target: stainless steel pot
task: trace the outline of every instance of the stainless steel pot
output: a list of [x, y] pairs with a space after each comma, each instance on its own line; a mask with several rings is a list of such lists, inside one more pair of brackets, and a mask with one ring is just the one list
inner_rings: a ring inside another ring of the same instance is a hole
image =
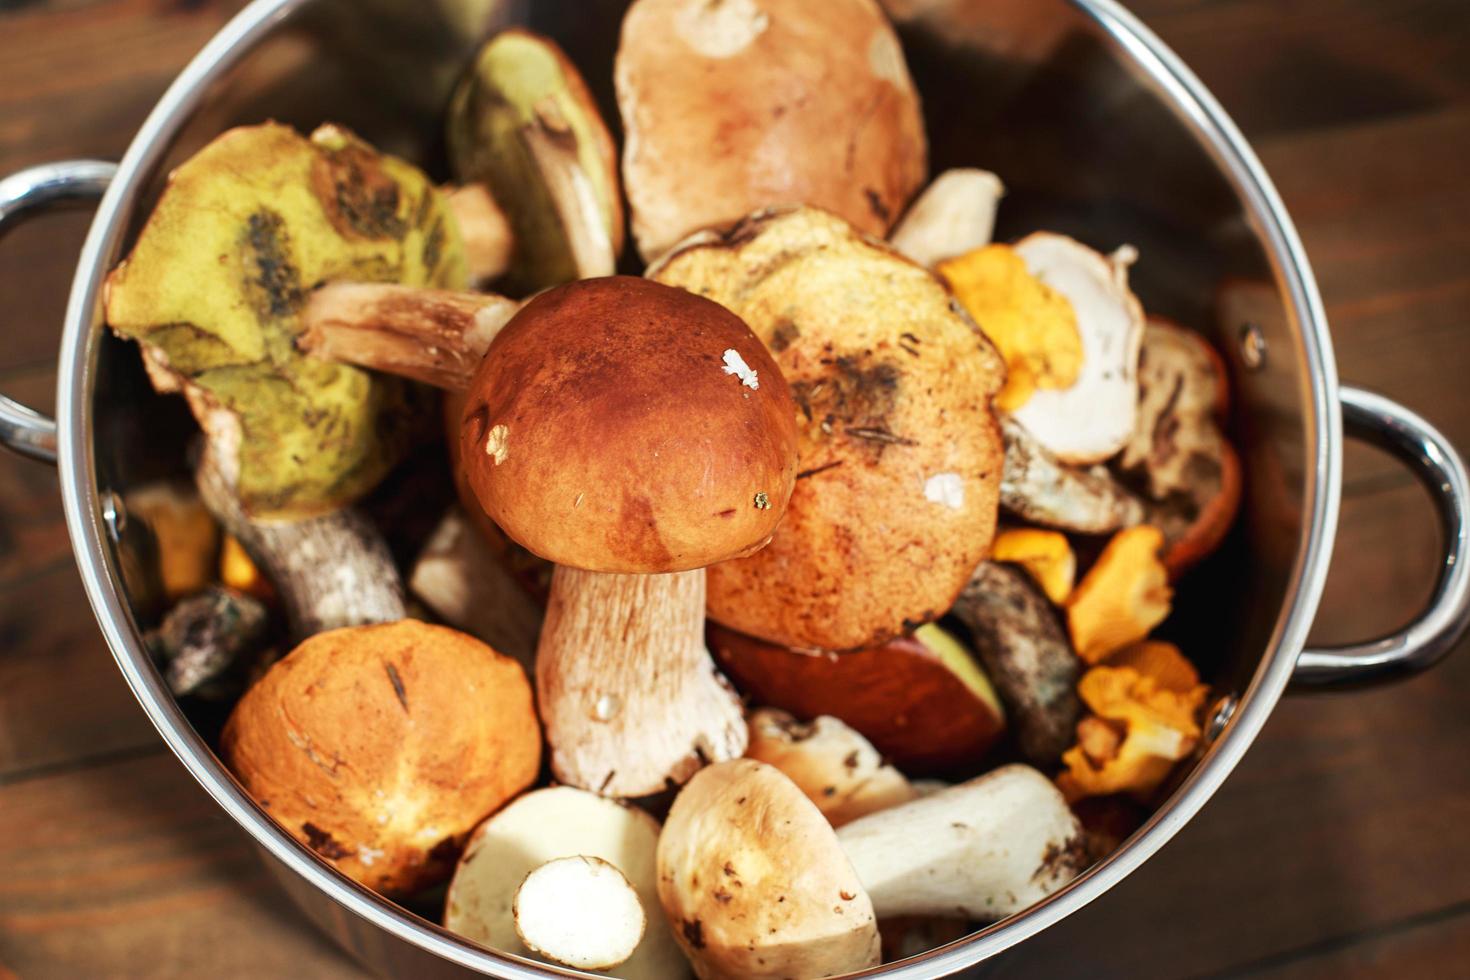
[[[1445, 440], [1419, 417], [1382, 397], [1338, 385], [1328, 329], [1310, 267], [1277, 193], [1238, 131], [1193, 75], [1143, 26], [1112, 0], [888, 0], [925, 99], [935, 166], [986, 165], [1008, 180], [1000, 235], [1041, 228], [1069, 231], [1103, 248], [1131, 240], [1143, 254], [1134, 281], [1147, 307], [1202, 329], [1232, 356], [1237, 399], [1233, 425], [1248, 468], [1242, 523], [1228, 544], [1180, 593], [1181, 637], [1220, 693], [1202, 753], [1157, 813], [1121, 849], [1050, 899], [956, 943], [874, 973], [897, 977], [936, 977], [972, 965], [1038, 932], [1102, 894], [1154, 853], [1190, 819], [1230, 773], [1287, 687], [1374, 682], [1420, 670], [1444, 654], [1470, 623], [1470, 571], [1465, 564], [1470, 493], [1463, 464]], [[610, 67], [621, 0], [255, 0], [207, 45], [160, 100], [119, 165], [79, 160], [35, 168], [0, 181], [0, 229], [30, 211], [101, 197], [74, 279], [60, 352], [56, 423], [0, 396], [0, 441], [30, 456], [58, 462], [68, 527], [86, 590], [117, 663], [151, 720], [185, 767], [256, 843], [301, 908], [374, 970], [394, 977], [481, 974], [516, 978], [575, 974], [482, 950], [353, 884], [282, 831], [245, 795], [185, 719], [150, 664], [120, 571], [118, 492], [161, 471], [182, 470], [185, 433], [177, 407], [152, 395], [138, 370], [136, 352], [105, 334], [99, 314], [101, 285], [155, 199], [166, 171], [227, 126], [274, 117], [306, 129], [327, 118], [349, 124], [382, 147], [434, 164], [442, 99], [476, 39], [507, 23], [524, 23], [558, 38], [588, 74], [611, 120]], [[1400, 633], [1346, 649], [1302, 650], [1327, 573], [1337, 520], [1344, 427], [1396, 454], [1424, 480], [1437, 504], [1446, 542], [1443, 567], [1428, 611]]]

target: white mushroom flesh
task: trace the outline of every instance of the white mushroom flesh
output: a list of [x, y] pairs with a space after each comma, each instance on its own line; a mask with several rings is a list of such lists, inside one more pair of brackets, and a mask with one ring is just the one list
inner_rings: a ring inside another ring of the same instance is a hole
[[996, 174], [973, 168], [958, 168], [945, 171], [937, 177], [911, 206], [890, 236], [890, 244], [902, 254], [921, 265], [932, 267], [940, 261], [958, 256], [989, 244], [992, 238], [997, 207], [1005, 188]]
[[634, 952], [645, 933], [646, 915], [637, 893], [618, 868], [599, 858], [580, 855], [551, 860], [532, 871], [517, 890], [512, 906], [516, 931], [527, 948], [550, 960], [579, 969], [604, 971], [624, 963]]

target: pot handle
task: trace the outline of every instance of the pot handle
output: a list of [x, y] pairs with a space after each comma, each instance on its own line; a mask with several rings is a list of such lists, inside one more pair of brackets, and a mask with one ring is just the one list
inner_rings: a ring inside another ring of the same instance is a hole
[[[103, 194], [117, 169], [115, 164], [92, 160], [72, 160], [39, 165], [19, 172], [0, 180], [0, 237], [30, 213], [54, 206], [76, 206], [92, 203]], [[56, 424], [53, 419], [0, 394], [0, 443], [18, 453], [46, 462], [55, 462], [57, 450]]]
[[1452, 649], [1470, 625], [1470, 486], [1464, 462], [1443, 435], [1417, 414], [1386, 398], [1358, 388], [1345, 387], [1340, 390], [1344, 426], [1349, 434], [1387, 451], [1409, 466], [1434, 498], [1444, 537], [1444, 557], [1435, 589], [1426, 611], [1404, 629], [1376, 640], [1346, 646], [1302, 651], [1291, 682], [1299, 688], [1345, 687], [1406, 677], [1433, 665]]

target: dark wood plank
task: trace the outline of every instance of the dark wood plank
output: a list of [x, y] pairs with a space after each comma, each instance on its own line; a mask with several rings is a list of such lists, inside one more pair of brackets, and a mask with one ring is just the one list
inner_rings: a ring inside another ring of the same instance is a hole
[[138, 759], [33, 780], [4, 789], [0, 818], [0, 963], [25, 977], [285, 976], [329, 978], [362, 978], [362, 970], [313, 931], [279, 893], [247, 840], [167, 753], [160, 749]]
[[1297, 955], [1246, 966], [1239, 975], [1271, 980], [1309, 980], [1331, 977], [1335, 980], [1370, 980], [1383, 977], [1429, 977], [1446, 975], [1446, 966], [1470, 964], [1470, 908], [1454, 907], [1358, 938], [1325, 944], [1322, 948], [1306, 951], [1308, 955]]
[[[61, 507], [56, 469], [47, 465], [7, 457], [0, 461], [0, 591], [16, 580], [69, 562], [70, 548]], [[0, 374], [0, 390], [43, 412], [50, 412], [53, 408], [55, 376], [51, 366]]]

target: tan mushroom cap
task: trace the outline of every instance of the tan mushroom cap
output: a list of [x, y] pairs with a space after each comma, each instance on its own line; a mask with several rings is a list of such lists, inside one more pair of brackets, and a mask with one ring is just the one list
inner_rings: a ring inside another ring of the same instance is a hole
[[673, 805], [657, 846], [658, 896], [678, 939], [702, 980], [832, 976], [879, 965], [879, 937], [871, 903], [827, 819], [790, 779], [771, 765], [741, 758], [703, 768], [683, 789]]
[[625, 15], [615, 68], [617, 95], [625, 132], [623, 169], [635, 236], [644, 259], [653, 259], [693, 230], [734, 222], [756, 208], [807, 203], [834, 211], [867, 233], [885, 235], [927, 176], [927, 146], [919, 100], [897, 36], [876, 0], [638, 0]]
[[251, 687], [233, 711], [221, 738], [221, 754], [246, 790], [285, 829], [357, 881], [385, 894], [409, 894], [449, 877], [460, 846], [478, 822], [535, 781], [540, 765], [541, 735], [532, 704], [532, 690], [520, 665], [470, 636], [444, 627], [404, 619], [396, 623], [331, 630], [306, 640]]
[[752, 552], [767, 543], [787, 505], [796, 472], [795, 402], [777, 364], [741, 319], [718, 304], [690, 293], [639, 278], [611, 277], [576, 282], [544, 292], [528, 303], [496, 337], [472, 382], [460, 430], [462, 465], [479, 502], [506, 534], [532, 552], [563, 565], [604, 572], [660, 573], [693, 569]]

